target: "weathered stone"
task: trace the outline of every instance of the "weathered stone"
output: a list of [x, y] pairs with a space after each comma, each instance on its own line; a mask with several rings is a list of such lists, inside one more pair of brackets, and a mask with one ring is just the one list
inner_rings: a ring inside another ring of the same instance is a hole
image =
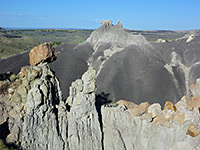
[[153, 121], [155, 125], [159, 125], [163, 126], [170, 127], [170, 123], [171, 123], [175, 115], [175, 114], [174, 110], [168, 109], [164, 109], [161, 113], [161, 114], [156, 117], [155, 117]]
[[[60, 90], [59, 84], [57, 79], [50, 69], [47, 64], [41, 64], [35, 67], [24, 67], [21, 72], [21, 85], [17, 86], [16, 90], [13, 95], [9, 104], [14, 105], [13, 109], [8, 112], [9, 120], [9, 127], [10, 133], [7, 137], [6, 141], [9, 143], [21, 143], [21, 147], [24, 149], [34, 150], [35, 149], [68, 149], [68, 143], [63, 141], [67, 141], [66, 134], [67, 136], [67, 113], [65, 108], [64, 110], [65, 105], [57, 107], [55, 106], [62, 102], [62, 94]], [[59, 133], [63, 131], [62, 135]], [[58, 115], [61, 118], [57, 118]], [[25, 99], [25, 101], [22, 100]]]
[[150, 105], [148, 108], [148, 109], [147, 113], [151, 113], [153, 118], [160, 114], [161, 112], [161, 105], [158, 103], [157, 103]]
[[100, 125], [100, 123], [98, 119], [98, 114], [95, 105], [95, 93], [96, 89], [95, 84], [96, 72], [90, 67], [87, 72], [83, 73], [82, 80], [79, 79], [73, 82], [71, 87], [70, 88], [70, 95], [67, 100], [67, 102], [70, 106], [71, 108], [69, 114], [68, 134], [69, 144], [69, 149], [73, 150], [82, 149], [92, 150], [95, 149], [102, 149], [102, 135]]
[[161, 114], [164, 118], [168, 119], [168, 121], [174, 120], [173, 119], [173, 118], [175, 114], [176, 113], [172, 110], [166, 109], [164, 109]]
[[20, 73], [19, 74], [21, 78], [22, 78], [28, 75], [29, 67], [30, 66], [24, 66], [26, 67], [22, 67]]
[[33, 67], [34, 66], [42, 62], [54, 62], [52, 61], [56, 60], [56, 55], [55, 50], [51, 45], [50, 43], [45, 43], [43, 44], [42, 44], [32, 49], [29, 54], [30, 63]]
[[127, 107], [129, 109], [131, 109], [137, 106], [139, 105], [137, 105], [132, 102], [131, 102], [124, 100], [120, 100], [116, 102], [116, 104], [123, 105]]
[[11, 109], [7, 107], [6, 104], [0, 102], [0, 125], [7, 121], [8, 116], [9, 117], [8, 113], [10, 110]]
[[141, 105], [135, 106], [136, 107], [130, 109], [131, 115], [134, 116], [142, 115], [143, 114], [147, 111], [149, 104], [148, 102], [144, 102], [140, 104]]
[[158, 115], [153, 121], [154, 124], [157, 125], [163, 126], [170, 127], [169, 119], [168, 118], [164, 118], [164, 116], [162, 115]]
[[182, 124], [184, 123], [185, 115], [184, 113], [176, 112], [174, 116], [173, 121], [177, 123]]
[[200, 106], [200, 96], [196, 97], [198, 96], [194, 96], [193, 98], [192, 96], [192, 103], [194, 108], [199, 108]]
[[18, 117], [18, 112], [14, 109], [13, 109], [9, 112], [9, 116], [13, 117], [14, 118]]
[[143, 114], [140, 118], [143, 120], [146, 120], [150, 122], [151, 120], [152, 122], [153, 116], [152, 118], [152, 113], [147, 113]]
[[172, 103], [168, 101], [166, 101], [164, 108], [165, 109], [172, 110], [176, 112], [176, 106]]
[[195, 125], [194, 124], [190, 124], [188, 129], [187, 134], [191, 135], [189, 136], [195, 137], [199, 135], [200, 133], [200, 128], [199, 128]]
[[182, 109], [179, 107], [183, 107], [189, 110], [192, 110], [193, 109], [193, 105], [192, 102], [188, 96], [186, 95], [187, 96], [183, 96], [181, 100], [177, 102], [175, 106], [176, 106], [177, 110], [178, 110]]
[[22, 98], [20, 94], [17, 92], [16, 92], [12, 95], [11, 100], [12, 102], [16, 102], [17, 103], [22, 102]]
[[36, 79], [40, 80], [39, 78], [41, 77], [42, 73], [42, 67], [41, 65], [39, 66], [28, 66], [22, 67], [20, 72], [19, 74], [20, 78], [17, 82], [17, 80], [10, 85], [15, 89], [15, 91], [13, 95], [11, 95], [11, 101], [19, 103], [20, 102], [26, 102], [28, 91], [32, 88], [34, 83]]
[[200, 85], [198, 84], [192, 84], [189, 88], [192, 95], [193, 96], [200, 96]]

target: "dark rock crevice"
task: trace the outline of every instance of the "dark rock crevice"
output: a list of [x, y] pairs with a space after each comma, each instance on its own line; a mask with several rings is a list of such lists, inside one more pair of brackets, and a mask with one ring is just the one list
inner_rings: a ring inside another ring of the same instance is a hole
[[4, 141], [6, 141], [6, 138], [10, 133], [8, 122], [9, 121], [5, 121], [4, 123], [0, 125], [0, 139]]

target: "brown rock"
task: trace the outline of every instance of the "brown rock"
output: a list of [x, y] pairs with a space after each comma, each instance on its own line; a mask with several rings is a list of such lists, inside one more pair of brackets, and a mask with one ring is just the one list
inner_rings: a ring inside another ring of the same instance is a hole
[[169, 121], [173, 120], [174, 116], [175, 116], [175, 112], [172, 110], [164, 109], [161, 114], [161, 115]]
[[185, 115], [184, 113], [177, 112], [174, 116], [173, 121], [179, 124], [183, 124], [184, 123]]
[[200, 106], [200, 96], [196, 97], [198, 96], [196, 96], [192, 98], [192, 103], [194, 108], [199, 108]]
[[148, 102], [144, 102], [144, 103], [139, 104], [141, 105], [135, 106], [135, 107], [130, 109], [131, 113], [132, 116], [136, 116], [144, 114], [147, 110], [149, 106], [149, 103]]
[[192, 93], [193, 96], [200, 96], [200, 85], [198, 84], [192, 84], [189, 88], [191, 93]]
[[176, 107], [172, 102], [166, 101], [164, 108], [165, 109], [172, 110], [176, 112]]
[[152, 116], [153, 118], [160, 114], [161, 112], [161, 105], [158, 103], [154, 103], [156, 104], [153, 104], [148, 107], [148, 111], [147, 112], [152, 114]]
[[183, 96], [181, 100], [178, 102], [177, 103], [175, 106], [176, 106], [177, 110], [179, 110], [179, 107], [182, 106], [187, 109], [190, 110], [194, 109], [193, 108], [193, 106], [192, 102], [188, 96]]
[[50, 43], [45, 43], [43, 44], [42, 44], [32, 49], [29, 54], [30, 63], [33, 67], [34, 66], [42, 62], [54, 62], [52, 61], [56, 60], [56, 55], [55, 50], [51, 45]]
[[163, 117], [163, 115], [158, 115], [153, 121], [154, 124], [157, 125], [163, 126], [170, 127], [170, 123], [168, 119]]
[[120, 100], [116, 102], [116, 104], [123, 105], [127, 107], [129, 109], [134, 108], [136, 105], [137, 107], [137, 105], [131, 102], [124, 100]]
[[199, 128], [195, 125], [194, 124], [190, 124], [189, 128], [188, 129], [187, 134], [193, 137], [195, 137], [199, 135], [200, 133], [200, 128]]

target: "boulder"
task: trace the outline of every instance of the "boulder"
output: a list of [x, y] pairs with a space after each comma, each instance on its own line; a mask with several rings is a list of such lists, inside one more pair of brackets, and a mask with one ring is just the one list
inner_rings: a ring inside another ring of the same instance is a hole
[[148, 107], [148, 111], [147, 112], [152, 114], [152, 116], [153, 118], [160, 114], [161, 112], [161, 105], [158, 103], [154, 103], [156, 104], [153, 104]]
[[134, 116], [138, 116], [143, 114], [147, 111], [149, 104], [148, 102], [144, 102], [140, 104], [141, 105], [135, 106], [136, 107], [130, 109], [131, 115]]
[[191, 110], [193, 109], [193, 105], [192, 102], [188, 96], [186, 95], [187, 96], [183, 96], [181, 100], [176, 103], [175, 105], [177, 109], [178, 110], [182, 109], [180, 108], [183, 107], [186, 109]]
[[184, 123], [185, 115], [184, 113], [177, 112], [174, 116], [173, 121], [179, 124], [183, 124]]
[[200, 96], [196, 97], [198, 96], [194, 96], [193, 98], [192, 96], [192, 103], [194, 108], [199, 108], [200, 106]]
[[54, 61], [57, 58], [56, 55], [55, 49], [52, 47], [50, 43], [46, 43], [42, 44], [34, 48], [30, 51], [29, 56], [30, 65], [34, 66], [42, 62], [49, 62], [49, 63]]
[[161, 126], [170, 127], [170, 123], [168, 118], [164, 118], [164, 116], [162, 115], [158, 115], [153, 121], [154, 124], [158, 126]]
[[192, 95], [193, 96], [200, 96], [200, 85], [198, 84], [192, 84], [189, 88]]
[[176, 112], [176, 107], [172, 102], [166, 101], [164, 108], [165, 109], [172, 110]]
[[199, 128], [195, 125], [194, 124], [190, 124], [189, 128], [188, 129], [187, 134], [193, 137], [195, 137], [199, 135], [200, 133], [200, 128]]
[[124, 100], [120, 100], [116, 102], [116, 104], [123, 105], [127, 107], [129, 109], [136, 107], [137, 105], [131, 102]]

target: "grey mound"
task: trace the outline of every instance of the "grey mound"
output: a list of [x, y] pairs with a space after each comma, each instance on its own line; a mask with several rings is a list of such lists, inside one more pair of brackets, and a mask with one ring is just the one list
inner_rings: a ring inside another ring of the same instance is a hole
[[[52, 69], [55, 73], [59, 80], [62, 92], [65, 99], [69, 96], [69, 88], [72, 82], [81, 77], [90, 65], [97, 71], [97, 95], [103, 95], [103, 93], [109, 95], [108, 99], [115, 102], [121, 99], [125, 99], [139, 104], [143, 101], [149, 101], [149, 103], [159, 102], [163, 106], [165, 101], [168, 100], [176, 102], [184, 95], [189, 93], [189, 86], [195, 83], [200, 76], [199, 68], [200, 54], [199, 48], [200, 42], [200, 36], [199, 32], [194, 31], [193, 36], [189, 35], [172, 41], [160, 43], [156, 42], [148, 42], [143, 35], [134, 35], [124, 30], [122, 24], [113, 25], [111, 21], [102, 21], [102, 26], [93, 32], [86, 42], [78, 45], [71, 45], [65, 44], [55, 47], [58, 59], [50, 65]], [[28, 64], [28, 59], [24, 59], [26, 54], [17, 56], [4, 60], [0, 60], [0, 74], [8, 71], [13, 72], [19, 71], [23, 63]], [[191, 36], [192, 40], [188, 40]]]

